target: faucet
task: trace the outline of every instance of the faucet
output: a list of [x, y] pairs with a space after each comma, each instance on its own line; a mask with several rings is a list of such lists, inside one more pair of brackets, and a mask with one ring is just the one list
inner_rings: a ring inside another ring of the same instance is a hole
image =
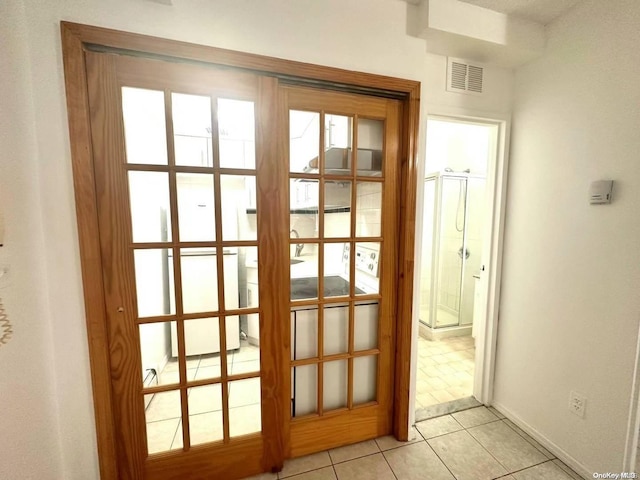
[[[298, 257], [299, 257], [304, 247], [304, 244], [302, 243], [298, 243], [297, 245], [296, 243], [295, 255], [293, 256]], [[300, 238], [299, 234], [298, 234], [297, 230], [293, 229], [290, 232], [290, 233], [295, 235], [295, 238]]]

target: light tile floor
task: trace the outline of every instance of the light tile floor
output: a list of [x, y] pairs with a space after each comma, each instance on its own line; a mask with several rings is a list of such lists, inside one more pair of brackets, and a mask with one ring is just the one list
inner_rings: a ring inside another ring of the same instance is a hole
[[[179, 390], [173, 390], [154, 394], [145, 410], [149, 453], [155, 453], [182, 448], [183, 444], [181, 414], [181, 402]], [[187, 397], [190, 423], [190, 438], [193, 445], [219, 440], [223, 439], [222, 412], [222, 392], [220, 383], [189, 388]], [[259, 431], [261, 427], [260, 396], [260, 378], [231, 381], [229, 385], [229, 417], [230, 437], [238, 436]], [[211, 379], [221, 376], [221, 360], [219, 354], [188, 356], [187, 363], [187, 377], [188, 381]], [[259, 371], [259, 348], [251, 345], [243, 340], [239, 349], [227, 355], [228, 374], [239, 374]], [[168, 385], [179, 381], [178, 365], [176, 359], [171, 359], [159, 375], [159, 384]]]
[[475, 349], [474, 340], [470, 335], [462, 337], [451, 337], [436, 341], [432, 341], [419, 337], [418, 346], [418, 363], [416, 409], [422, 408], [471, 396], [473, 388], [474, 364]]
[[263, 474], [250, 478], [254, 480], [274, 480], [279, 479], [302, 480], [488, 480], [496, 479], [509, 480], [580, 480], [579, 476], [496, 410], [484, 407], [479, 407], [423, 421], [416, 424], [415, 439], [410, 442], [399, 442], [391, 437], [384, 437], [287, 461], [279, 474]]

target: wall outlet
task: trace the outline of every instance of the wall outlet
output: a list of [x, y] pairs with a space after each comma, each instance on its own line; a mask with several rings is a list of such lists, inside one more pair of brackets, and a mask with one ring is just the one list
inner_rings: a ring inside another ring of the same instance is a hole
[[568, 407], [571, 412], [580, 417], [583, 418], [585, 414], [586, 406], [586, 402], [587, 400], [585, 396], [575, 391], [571, 391], [570, 394], [569, 403]]

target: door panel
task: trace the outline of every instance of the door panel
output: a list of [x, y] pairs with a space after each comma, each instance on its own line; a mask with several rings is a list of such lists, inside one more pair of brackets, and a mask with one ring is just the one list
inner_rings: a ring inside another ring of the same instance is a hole
[[278, 85], [278, 80], [246, 73], [87, 51], [88, 88], [110, 360], [118, 464], [121, 479], [241, 478], [261, 471], [279, 469], [285, 459], [390, 433], [392, 428], [393, 350], [397, 248], [399, 102], [392, 100]]
[[[263, 432], [263, 418], [278, 418], [279, 388], [263, 388], [262, 373], [273, 371], [274, 355], [263, 355], [258, 344], [273, 344], [271, 330], [258, 327], [259, 340], [252, 344], [239, 331], [249, 314], [263, 324], [263, 313], [240, 293], [240, 276], [246, 284], [248, 264], [263, 304], [258, 280], [262, 265], [256, 192], [261, 184], [256, 171], [256, 106], [259, 102], [258, 79], [253, 75], [222, 72], [113, 55], [87, 53], [88, 79], [102, 252], [120, 476], [124, 479], [239, 477], [280, 466], [283, 455], [280, 441], [265, 450], [265, 438], [274, 438], [274, 426]], [[264, 311], [271, 309], [267, 299]]]
[[282, 87], [286, 108], [285, 117], [289, 119], [289, 210], [291, 340], [291, 454], [297, 456], [391, 433], [392, 424], [392, 389], [393, 341], [396, 281], [397, 175], [400, 106], [397, 101], [295, 87]]

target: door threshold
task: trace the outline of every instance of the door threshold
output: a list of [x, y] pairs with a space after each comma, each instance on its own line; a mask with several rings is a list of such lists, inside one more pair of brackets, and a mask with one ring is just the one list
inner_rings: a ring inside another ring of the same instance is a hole
[[415, 422], [421, 421], [472, 408], [483, 405], [472, 396], [471, 397], [467, 397], [422, 408], [416, 410], [415, 418]]

